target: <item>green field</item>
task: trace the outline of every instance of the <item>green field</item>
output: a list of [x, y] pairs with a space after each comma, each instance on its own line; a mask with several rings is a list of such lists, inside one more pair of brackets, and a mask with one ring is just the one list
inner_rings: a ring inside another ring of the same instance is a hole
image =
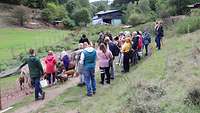
[[[198, 105], [196, 106], [192, 104], [189, 105], [184, 102], [190, 91], [195, 88], [199, 88], [199, 84], [200, 78], [199, 79], [200, 55], [200, 39], [198, 38], [200, 31], [186, 35], [179, 36], [175, 36], [171, 37], [171, 34], [167, 35], [167, 38], [161, 51], [157, 51], [149, 58], [145, 59], [138, 65], [131, 68], [131, 72], [127, 74], [123, 75], [120, 73], [120, 67], [117, 67], [117, 78], [113, 81], [111, 85], [102, 86], [98, 84], [97, 87], [97, 94], [93, 97], [89, 98], [84, 96], [81, 99], [80, 94], [81, 89], [78, 87], [73, 87], [68, 90], [54, 100], [49, 102], [44, 108], [38, 110], [38, 112], [64, 113], [70, 111], [79, 111], [82, 113], [176, 113], [199, 113], [200, 109]], [[16, 104], [17, 108], [26, 104], [27, 104], [26, 99], [21, 102]], [[84, 87], [83, 89], [83, 95], [86, 94]], [[99, 74], [97, 72], [96, 76], [99, 78]], [[32, 100], [28, 99], [28, 103]]]
[[13, 55], [16, 55], [22, 52], [24, 52], [28, 50], [28, 48], [37, 48], [58, 43], [60, 41], [64, 40], [64, 37], [67, 36], [67, 31], [57, 30], [48, 30], [44, 29], [36, 30], [27, 29], [19, 28], [7, 28], [3, 29], [0, 29], [0, 60], [4, 60], [11, 59]]

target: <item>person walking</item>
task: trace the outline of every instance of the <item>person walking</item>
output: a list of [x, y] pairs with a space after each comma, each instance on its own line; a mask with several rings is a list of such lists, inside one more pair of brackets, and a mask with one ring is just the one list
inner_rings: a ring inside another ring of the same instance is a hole
[[151, 35], [148, 31], [146, 27], [142, 35], [143, 37], [143, 43], [145, 50], [146, 51], [145, 56], [148, 56], [148, 50], [149, 48], [148, 47], [151, 42]]
[[96, 56], [96, 50], [94, 48], [87, 44], [89, 43], [85, 42], [84, 41], [84, 46], [85, 48], [81, 54], [80, 60], [80, 64], [83, 64], [83, 72], [86, 86], [87, 92], [87, 96], [91, 96], [96, 93], [96, 85], [95, 74], [96, 58], [97, 54]]
[[39, 58], [36, 57], [36, 54], [34, 49], [31, 49], [29, 50], [30, 56], [24, 60], [26, 61], [20, 66], [18, 70], [19, 70], [24, 66], [27, 64], [28, 64], [31, 81], [31, 82], [35, 89], [35, 101], [39, 100], [43, 100], [45, 97], [45, 92], [42, 90], [40, 82], [40, 79], [44, 74], [43, 68]]
[[101, 76], [101, 82], [99, 82], [103, 85], [104, 84], [105, 76], [106, 74], [106, 83], [109, 84], [110, 84], [110, 80], [111, 78], [109, 70], [110, 70], [110, 62], [113, 58], [113, 56], [110, 50], [105, 47], [107, 46], [103, 43], [101, 43], [97, 52], [98, 62], [99, 60], [99, 65]]
[[122, 46], [123, 60], [123, 68], [122, 72], [126, 73], [129, 72], [129, 66], [130, 68], [129, 64], [130, 66], [129, 62], [130, 56], [129, 58], [130, 54], [129, 56], [130, 52], [129, 54], [131, 47], [131, 41], [130, 37], [127, 37], [125, 40], [125, 42], [123, 46]]
[[54, 84], [55, 83], [56, 71], [56, 65], [57, 63], [56, 58], [51, 50], [50, 52], [49, 50], [48, 54], [45, 59], [46, 69], [45, 67], [46, 71], [46, 74], [49, 85], [50, 86]]

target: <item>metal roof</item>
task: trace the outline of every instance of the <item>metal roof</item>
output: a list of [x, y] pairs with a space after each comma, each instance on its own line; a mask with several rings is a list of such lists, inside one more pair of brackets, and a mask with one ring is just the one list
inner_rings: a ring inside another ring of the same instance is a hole
[[109, 10], [105, 11], [101, 11], [95, 14], [100, 15], [111, 13], [113, 13], [118, 11], [120, 10]]

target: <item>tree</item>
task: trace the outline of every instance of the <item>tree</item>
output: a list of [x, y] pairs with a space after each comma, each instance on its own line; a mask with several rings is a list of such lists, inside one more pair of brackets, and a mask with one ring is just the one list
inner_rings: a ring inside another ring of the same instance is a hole
[[76, 10], [73, 15], [73, 19], [75, 20], [76, 24], [77, 25], [81, 26], [82, 25], [86, 26], [88, 22], [89, 23], [91, 21], [91, 17], [90, 13], [87, 8], [81, 8], [80, 10]]
[[26, 22], [28, 18], [28, 14], [27, 9], [26, 7], [21, 5], [22, 6], [18, 6], [17, 8], [13, 13], [13, 17], [16, 18], [17, 22], [17, 24], [18, 22], [20, 26], [24, 26], [25, 20]]
[[78, 1], [74, 0], [68, 0], [65, 5], [66, 10], [70, 13], [74, 13], [73, 12], [76, 8], [80, 8], [80, 5]]

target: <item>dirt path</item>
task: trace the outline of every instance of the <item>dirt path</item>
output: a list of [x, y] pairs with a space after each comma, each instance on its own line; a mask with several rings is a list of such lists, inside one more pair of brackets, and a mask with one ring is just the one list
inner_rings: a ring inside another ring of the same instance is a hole
[[79, 82], [79, 78], [73, 78], [63, 85], [58, 86], [54, 88], [47, 89], [45, 92], [46, 92], [46, 96], [45, 100], [41, 101], [36, 101], [35, 103], [35, 101], [31, 103], [30, 104], [18, 109], [13, 112], [16, 113], [30, 113], [35, 112], [39, 109], [45, 107], [46, 104], [50, 101], [54, 99], [58, 96], [64, 92], [69, 88], [74, 86]]

